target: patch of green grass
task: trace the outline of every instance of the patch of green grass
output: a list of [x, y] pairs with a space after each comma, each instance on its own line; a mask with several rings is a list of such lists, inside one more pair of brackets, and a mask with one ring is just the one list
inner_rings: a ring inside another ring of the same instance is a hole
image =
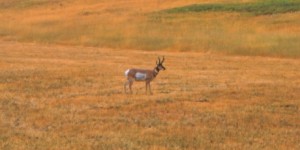
[[197, 4], [181, 7], [165, 10], [162, 12], [173, 13], [178, 13], [199, 12], [205, 12], [209, 11], [216, 12], [220, 12], [224, 11], [231, 12], [245, 12], [250, 13], [256, 15], [268, 15], [273, 14], [284, 13], [300, 11], [300, 2], [298, 1], [285, 0], [281, 1], [277, 0], [275, 1], [268, 1], [252, 3], [242, 3], [222, 4]]

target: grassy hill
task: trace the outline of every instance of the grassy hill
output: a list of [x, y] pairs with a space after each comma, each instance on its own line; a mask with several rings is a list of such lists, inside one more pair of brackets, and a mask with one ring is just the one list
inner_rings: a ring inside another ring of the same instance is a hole
[[[75, 45], [131, 49], [154, 50], [189, 51], [209, 51], [213, 52], [246, 55], [254, 55], [288, 57], [298, 58], [300, 54], [298, 47], [300, 42], [299, 31], [300, 24], [299, 20], [299, 2], [294, 0], [260, 2], [252, 1], [245, 1], [245, 3], [238, 3], [234, 1], [203, 1], [205, 0], [175, 1], [138, 1], [134, 0], [120, 1], [98, 1], [94, 0], [84, 1], [70, 1], [66, 0], [62, 1], [51, 1], [47, 0], [39, 1], [35, 0], [19, 1], [20, 0], [6, 1], [2, 0], [0, 9], [1, 13], [0, 38], [3, 40], [44, 43], [51, 43], [67, 45]], [[172, 13], [156, 13], [161, 12], [174, 12]]]

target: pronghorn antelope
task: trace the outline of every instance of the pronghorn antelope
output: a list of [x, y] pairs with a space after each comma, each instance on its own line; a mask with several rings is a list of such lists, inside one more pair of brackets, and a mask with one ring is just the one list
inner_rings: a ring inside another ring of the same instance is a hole
[[166, 69], [163, 65], [164, 59], [165, 61], [164, 56], [162, 60], [158, 57], [158, 61], [156, 61], [156, 67], [152, 70], [137, 69], [133, 68], [134, 69], [128, 69], [125, 71], [125, 75], [127, 79], [127, 80], [124, 85], [124, 89], [125, 93], [127, 93], [126, 88], [128, 84], [130, 91], [131, 95], [132, 93], [132, 85], [134, 81], [145, 81], [146, 85], [146, 95], [149, 87], [150, 94], [152, 94], [151, 87], [150, 88], [150, 83], [158, 74], [160, 70], [164, 70]]

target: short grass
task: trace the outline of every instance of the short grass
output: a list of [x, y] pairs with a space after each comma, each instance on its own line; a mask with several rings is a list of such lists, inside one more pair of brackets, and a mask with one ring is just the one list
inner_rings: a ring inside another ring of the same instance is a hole
[[[178, 52], [162, 51], [158, 52], [114, 49], [116, 50], [100, 48], [30, 44], [0, 41], [0, 149], [4, 150], [19, 149], [181, 149], [300, 149], [299, 141], [300, 135], [300, 95], [299, 91], [300, 79], [300, 61], [296, 59], [256, 57], [240, 57], [206, 53]], [[145, 95], [145, 83], [133, 83], [134, 94], [128, 95], [123, 93], [124, 70], [131, 67], [146, 68], [153, 69], [156, 57], [161, 55], [165, 56], [166, 71], [162, 71], [152, 83], [152, 89], [155, 95]]]
[[[146, 1], [128, 0], [124, 1], [110, 1], [106, 0], [102, 1], [91, 0], [85, 1], [81, 0], [71, 1], [66, 0], [60, 1], [38, 1], [43, 4], [36, 5], [36, 0], [21, 1], [17, 0], [11, 1], [2, 1], [0, 5], [8, 7], [0, 7], [0, 39], [8, 41], [15, 41], [51, 44], [86, 46], [144, 50], [155, 51], [161, 50], [178, 51], [185, 51], [223, 53], [237, 55], [244, 55], [265, 56], [299, 58], [300, 29], [299, 1], [258, 1], [248, 0], [243, 3], [235, 1], [226, 1], [216, 0], [212, 1], [202, 0], [191, 0], [183, 1], [179, 0], [153, 1], [148, 0]], [[202, 10], [207, 7], [209, 9], [205, 11], [190, 11], [187, 14], [181, 11], [191, 7]], [[178, 13], [156, 13], [167, 10], [172, 11], [176, 10]], [[14, 7], [23, 3], [29, 3], [25, 8]]]
[[245, 12], [250, 13], [256, 15], [270, 15], [280, 13], [286, 13], [300, 11], [300, 1], [296, 0], [269, 0], [265, 1], [261, 1], [248, 3], [239, 3], [223, 4], [219, 3], [211, 4], [196, 4], [188, 6], [180, 7], [162, 11], [162, 12], [171, 13], [179, 13], [200, 12]]

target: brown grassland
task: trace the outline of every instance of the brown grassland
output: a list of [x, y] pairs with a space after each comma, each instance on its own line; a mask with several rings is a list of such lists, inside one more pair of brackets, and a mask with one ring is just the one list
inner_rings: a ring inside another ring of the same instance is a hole
[[[300, 149], [300, 54], [299, 49], [300, 17], [299, 12], [271, 15], [256, 16], [230, 12], [210, 12], [156, 16], [149, 15], [149, 13], [164, 9], [196, 3], [215, 3], [241, 2], [233, 0], [185, 0], [157, 0], [153, 1], [147, 0], [140, 1], [136, 0], [113, 1], [105, 0], [72, 0], [55, 1], [43, 0], [11, 1], [0, 0], [0, 149], [129, 149]], [[125, 81], [124, 70], [133, 67], [153, 69], [157, 56], [166, 56], [165, 66], [167, 70], [161, 72], [152, 83], [153, 95], [145, 95], [145, 83], [134, 83], [132, 95], [124, 94], [123, 87]], [[249, 3], [254, 0], [244, 0]]]
[[[50, 44], [73, 45], [130, 49], [155, 50], [184, 51], [211, 51], [221, 53], [245, 55], [252, 55], [286, 57], [299, 58], [300, 54], [299, 50], [300, 44], [300, 11], [286, 14], [264, 15], [259, 16], [235, 12], [212, 12], [192, 13], [166, 14], [156, 14], [155, 12], [166, 9], [196, 3], [217, 3], [224, 4], [238, 1], [232, 0], [216, 0], [212, 1], [206, 0], [127, 0], [120, 1], [114, 0], [63, 0], [59, 1], [41, 0], [0, 0], [0, 37], [2, 40], [26, 42], [34, 42]], [[242, 2], [248, 2], [252, 0], [246, 0]]]

